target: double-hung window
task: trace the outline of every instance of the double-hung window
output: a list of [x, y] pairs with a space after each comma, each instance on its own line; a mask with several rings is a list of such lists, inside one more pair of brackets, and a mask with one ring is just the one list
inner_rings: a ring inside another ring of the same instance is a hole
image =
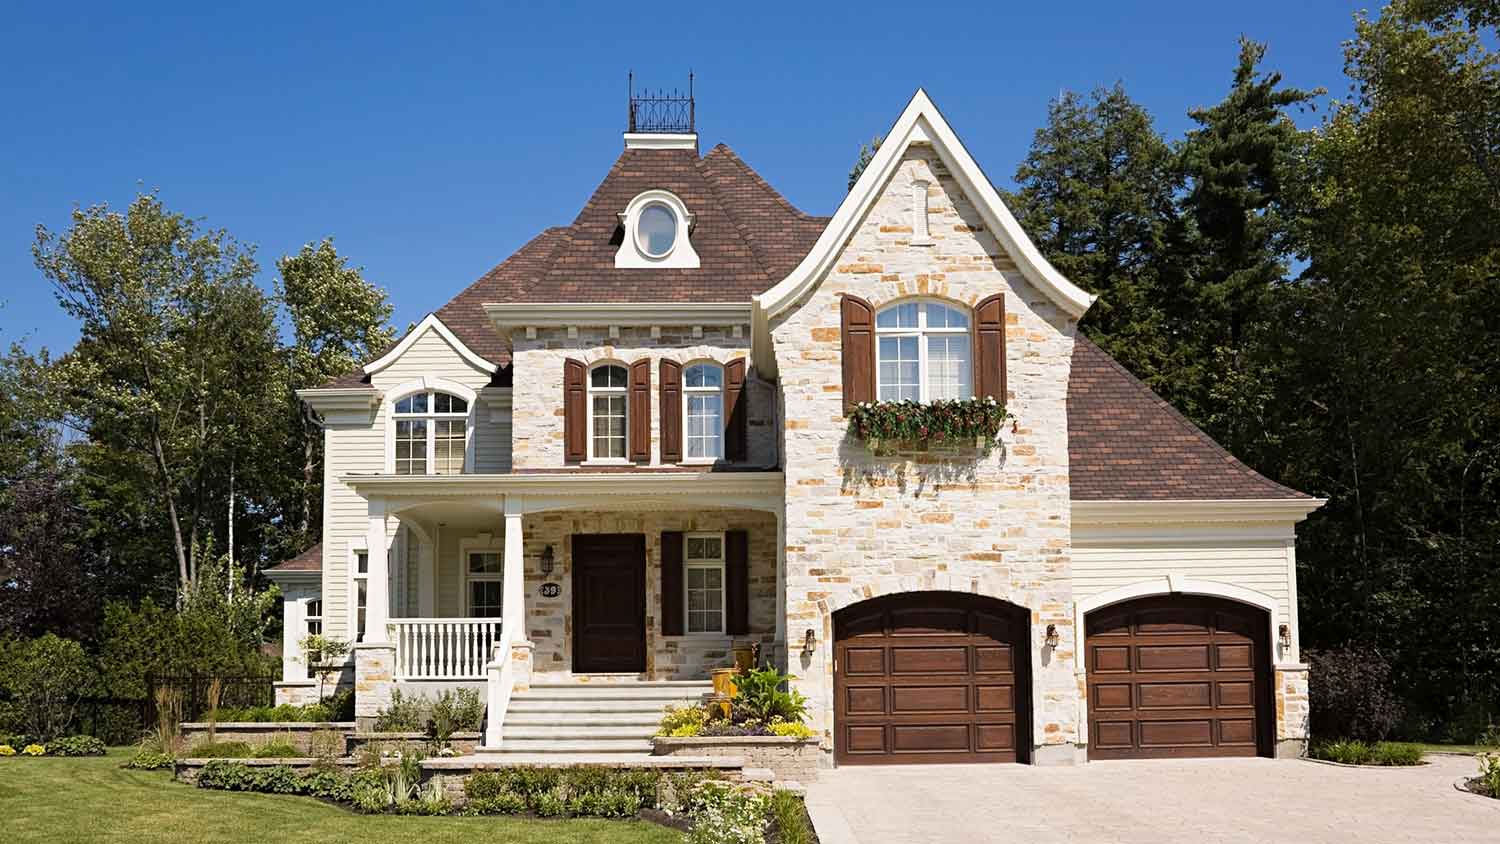
[[468, 617], [497, 618], [501, 616], [503, 603], [502, 556], [498, 550], [475, 550], [466, 553], [466, 570], [468, 597]]
[[411, 394], [399, 400], [394, 409], [395, 473], [399, 475], [461, 474], [465, 465], [468, 403], [464, 398], [440, 391], [430, 391]]
[[[323, 606], [321, 598], [309, 598], [304, 601], [304, 612], [305, 632], [306, 636], [321, 636], [323, 628]], [[307, 669], [307, 675], [310, 679], [315, 677], [314, 666], [312, 662], [308, 660]]]
[[617, 364], [600, 364], [590, 372], [589, 387], [589, 460], [625, 460], [628, 426], [627, 409], [627, 368]]
[[878, 312], [876, 319], [877, 355], [877, 396], [882, 401], [908, 401], [927, 402], [940, 400], [967, 399], [973, 396], [971, 367], [972, 345], [969, 315], [962, 310], [935, 302], [905, 301], [890, 305]]
[[708, 461], [721, 459], [723, 455], [724, 433], [724, 375], [722, 366], [712, 363], [689, 364], [684, 373], [684, 410], [686, 437], [686, 458], [691, 461]]
[[724, 633], [725, 570], [724, 537], [721, 533], [687, 535], [685, 545], [686, 633]]
[[357, 550], [353, 552], [354, 560], [353, 582], [354, 600], [354, 642], [363, 641], [366, 630], [366, 619], [368, 606], [369, 556], [366, 550]]

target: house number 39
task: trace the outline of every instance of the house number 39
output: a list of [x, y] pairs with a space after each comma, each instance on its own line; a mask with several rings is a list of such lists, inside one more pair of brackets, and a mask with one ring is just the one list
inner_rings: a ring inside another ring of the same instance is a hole
[[551, 598], [559, 596], [561, 589], [559, 584], [554, 582], [547, 582], [540, 585], [540, 592], [541, 596]]

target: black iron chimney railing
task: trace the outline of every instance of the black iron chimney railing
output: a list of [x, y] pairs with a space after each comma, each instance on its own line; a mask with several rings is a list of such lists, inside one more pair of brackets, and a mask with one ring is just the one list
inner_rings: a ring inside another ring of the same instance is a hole
[[634, 91], [633, 70], [629, 76], [628, 133], [691, 134], [695, 132], [695, 105], [693, 91], [694, 74], [689, 72], [689, 89], [685, 94], [674, 88], [669, 94], [661, 89], [653, 93], [647, 90], [639, 95]]

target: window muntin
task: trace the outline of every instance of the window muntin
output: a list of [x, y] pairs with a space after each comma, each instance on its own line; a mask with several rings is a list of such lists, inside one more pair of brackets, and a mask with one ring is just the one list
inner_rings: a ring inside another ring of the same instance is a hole
[[397, 475], [458, 474], [464, 472], [467, 436], [468, 401], [462, 397], [439, 391], [428, 391], [411, 394], [397, 401], [394, 408], [394, 470]]
[[355, 599], [354, 604], [354, 642], [362, 642], [366, 631], [366, 622], [368, 602], [369, 557], [366, 550], [355, 550], [354, 554], [355, 562], [353, 575]]
[[684, 428], [686, 435], [686, 460], [717, 460], [723, 458], [724, 413], [723, 368], [715, 363], [689, 364], [684, 373]]
[[501, 618], [503, 604], [503, 564], [501, 552], [494, 550], [477, 550], [467, 552], [466, 559], [468, 617]]
[[725, 570], [724, 551], [724, 537], [722, 533], [708, 534], [688, 534], [685, 544], [686, 633], [724, 633]]
[[963, 311], [940, 302], [898, 302], [881, 310], [876, 317], [877, 351], [877, 395], [880, 401], [908, 400], [921, 402], [972, 398], [972, 346], [969, 316]]
[[589, 384], [589, 460], [625, 460], [628, 427], [627, 404], [628, 372], [622, 364], [602, 364], [591, 370]]
[[647, 255], [654, 258], [660, 258], [670, 253], [676, 241], [678, 225], [675, 213], [662, 202], [653, 202], [641, 210], [636, 220], [636, 237], [639, 248]]

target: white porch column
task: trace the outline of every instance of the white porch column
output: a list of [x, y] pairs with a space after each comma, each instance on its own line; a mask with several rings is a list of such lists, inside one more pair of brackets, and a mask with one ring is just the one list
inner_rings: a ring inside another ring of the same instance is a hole
[[368, 527], [367, 542], [368, 568], [365, 643], [384, 643], [388, 641], [388, 626], [390, 605], [390, 584], [388, 559], [387, 516], [385, 512], [385, 502], [379, 498], [371, 498], [368, 502]]
[[504, 505], [504, 546], [502, 588], [502, 622], [512, 626], [515, 641], [526, 641], [528, 632], [525, 615], [524, 550], [522, 526], [523, 519], [521, 502], [518, 496], [506, 495]]

